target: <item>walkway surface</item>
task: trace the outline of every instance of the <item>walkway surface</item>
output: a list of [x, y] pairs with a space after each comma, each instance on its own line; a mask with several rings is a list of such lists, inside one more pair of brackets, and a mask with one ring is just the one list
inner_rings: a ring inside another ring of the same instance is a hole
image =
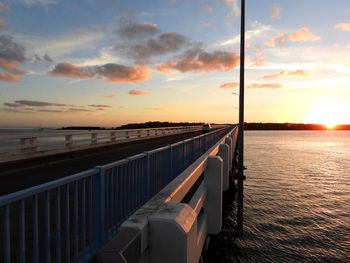
[[102, 165], [116, 161], [147, 151], [159, 148], [183, 140], [200, 135], [202, 131], [198, 131], [188, 133], [161, 137], [145, 140], [113, 145], [105, 147], [97, 148], [81, 152], [72, 152], [55, 156], [38, 158], [31, 161], [18, 161], [14, 163], [0, 166], [0, 196], [38, 185], [44, 183], [90, 169], [98, 165]]

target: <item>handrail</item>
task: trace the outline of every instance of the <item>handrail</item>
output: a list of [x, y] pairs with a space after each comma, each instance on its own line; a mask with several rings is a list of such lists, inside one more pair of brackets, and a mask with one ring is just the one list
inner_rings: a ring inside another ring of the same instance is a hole
[[112, 130], [97, 130], [86, 132], [74, 132], [74, 131], [50, 134], [45, 134], [36, 133], [29, 135], [20, 135], [0, 136], [0, 161], [5, 162], [9, 161], [36, 157], [51, 154], [55, 154], [109, 145], [123, 142], [132, 141], [169, 135], [200, 130], [202, 126], [181, 126], [179, 127], [170, 127], [152, 128], [134, 129]]
[[[71, 260], [86, 262], [105, 244], [113, 238], [119, 231], [122, 223], [166, 186], [191, 165], [214, 145], [232, 128], [223, 128], [198, 137], [137, 155], [63, 178], [7, 195], [0, 197], [0, 214], [3, 224], [0, 238], [5, 241], [0, 249], [4, 262], [15, 262], [31, 258], [35, 261], [46, 262], [50, 259], [57, 262], [63, 257], [67, 262]], [[15, 227], [16, 222], [20, 222], [20, 228]], [[14, 246], [15, 239], [19, 246]], [[25, 242], [31, 240], [30, 244]]]

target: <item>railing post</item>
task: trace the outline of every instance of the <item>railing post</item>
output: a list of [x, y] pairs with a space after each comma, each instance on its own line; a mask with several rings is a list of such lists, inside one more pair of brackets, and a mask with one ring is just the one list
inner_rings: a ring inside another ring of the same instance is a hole
[[126, 135], [125, 138], [128, 139], [129, 139], [130, 135], [129, 137], [129, 131], [126, 131]]
[[35, 151], [33, 152], [37, 151], [37, 137], [33, 136], [31, 139], [31, 151]]
[[26, 152], [30, 151], [31, 146], [30, 145], [30, 138], [21, 138], [20, 141], [21, 146], [22, 144], [21, 152]]
[[96, 144], [97, 142], [97, 133], [91, 133], [91, 144]]
[[110, 135], [110, 142], [115, 142], [116, 140], [116, 132], [111, 132]]
[[229, 171], [233, 170], [232, 169], [232, 164], [233, 154], [232, 139], [229, 137], [225, 139], [225, 143], [229, 146]]
[[206, 169], [204, 173], [204, 181], [207, 188], [207, 198], [204, 206], [204, 210], [208, 217], [207, 226], [207, 230], [209, 234], [216, 234], [221, 231], [222, 221], [222, 182], [223, 160], [218, 156], [209, 156], [207, 161], [207, 165]]
[[141, 136], [141, 131], [139, 129], [137, 132], [137, 137], [140, 138]]
[[225, 191], [229, 189], [229, 164], [231, 163], [229, 159], [230, 154], [229, 153], [230, 150], [228, 145], [226, 144], [221, 144], [219, 147], [219, 151], [218, 156], [220, 156], [222, 158], [223, 162], [223, 191]]
[[73, 144], [73, 142], [72, 135], [66, 135], [65, 138], [65, 144], [66, 148], [67, 148], [71, 149]]
[[144, 152], [145, 156], [143, 158], [143, 169], [142, 188], [142, 205], [146, 203], [149, 199], [149, 194], [150, 196], [149, 190], [150, 182], [150, 165], [149, 167], [150, 161], [149, 154], [148, 152]]
[[105, 219], [105, 211], [104, 188], [104, 179], [105, 175], [104, 174], [105, 172], [103, 168], [99, 166], [93, 168], [98, 171], [98, 174], [94, 175], [94, 201], [93, 199], [94, 205], [93, 204], [94, 212], [94, 250], [96, 251], [100, 249], [102, 247], [103, 243]]

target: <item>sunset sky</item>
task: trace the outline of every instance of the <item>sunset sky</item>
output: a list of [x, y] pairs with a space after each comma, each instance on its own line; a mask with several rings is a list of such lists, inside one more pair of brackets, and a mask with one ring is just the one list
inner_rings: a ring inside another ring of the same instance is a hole
[[[128, 123], [151, 121], [175, 121], [229, 123], [238, 122], [238, 96], [231, 93], [238, 93], [239, 63], [240, 0], [161, 0], [155, 1], [97, 0], [9, 0], [0, 2], [0, 126], [66, 126], [75, 125], [98, 126], [117, 126]], [[350, 123], [350, 0], [296, 0], [292, 1], [246, 0], [246, 76], [245, 121], [250, 122], [286, 122], [339, 124]]]

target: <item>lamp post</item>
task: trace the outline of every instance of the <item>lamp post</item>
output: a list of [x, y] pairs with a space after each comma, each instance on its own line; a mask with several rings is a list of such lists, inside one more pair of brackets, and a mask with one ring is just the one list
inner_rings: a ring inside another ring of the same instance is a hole
[[242, 236], [243, 230], [243, 195], [244, 165], [243, 161], [244, 141], [244, 73], [245, 39], [245, 0], [241, 0], [241, 11], [240, 48], [240, 81], [239, 104], [239, 121], [238, 144], [239, 153], [238, 158], [238, 181], [237, 190], [238, 194], [237, 203], [238, 201], [237, 208], [237, 215], [238, 235]]

